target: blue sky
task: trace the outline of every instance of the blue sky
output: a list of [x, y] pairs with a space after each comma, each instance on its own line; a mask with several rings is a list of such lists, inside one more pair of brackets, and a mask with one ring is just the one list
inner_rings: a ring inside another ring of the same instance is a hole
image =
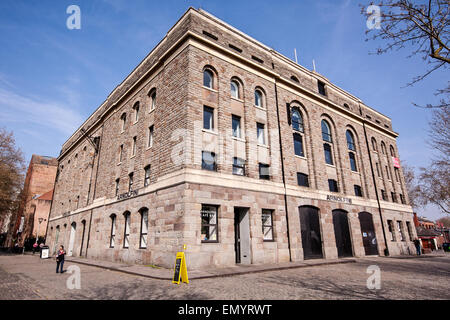
[[[413, 77], [423, 73], [427, 67], [419, 57], [407, 58], [409, 51], [403, 50], [380, 56], [367, 54], [377, 48], [377, 43], [365, 40], [366, 23], [358, 4], [365, 1], [336, 0], [276, 1], [205, 1], [169, 0], [163, 1], [127, 0], [88, 0], [84, 1], [46, 0], [1, 0], [0, 6], [0, 126], [13, 131], [18, 145], [23, 151], [27, 161], [35, 154], [57, 156], [62, 145], [73, 132], [106, 98], [110, 93], [156, 45], [189, 7], [202, 8], [293, 60], [296, 47], [300, 64], [310, 69], [314, 58], [317, 71], [339, 86], [363, 100], [366, 104], [392, 118], [394, 130], [399, 133], [398, 144], [401, 159], [414, 167], [427, 166], [433, 153], [427, 146], [427, 130], [431, 112], [412, 107], [412, 101], [419, 104], [436, 103], [435, 89], [442, 88], [449, 79], [448, 74], [441, 70], [413, 87], [403, 88]], [[70, 30], [66, 28], [67, 6], [77, 4], [81, 10], [81, 30]], [[435, 208], [427, 208], [422, 214], [434, 219], [441, 216]]]

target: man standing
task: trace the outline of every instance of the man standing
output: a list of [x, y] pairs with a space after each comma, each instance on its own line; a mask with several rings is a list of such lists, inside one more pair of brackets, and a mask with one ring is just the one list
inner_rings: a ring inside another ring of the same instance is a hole
[[414, 244], [416, 248], [417, 254], [419, 257], [421, 254], [421, 247], [420, 240], [416, 238], [414, 241]]

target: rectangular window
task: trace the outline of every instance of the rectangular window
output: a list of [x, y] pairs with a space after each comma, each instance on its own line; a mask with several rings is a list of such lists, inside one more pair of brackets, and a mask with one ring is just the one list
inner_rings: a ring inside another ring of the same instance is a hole
[[401, 193], [400, 196], [399, 194], [400, 198], [402, 204], [406, 204], [406, 202], [404, 197]]
[[147, 248], [147, 244], [148, 226], [148, 209], [145, 209], [141, 211], [141, 222], [140, 241], [140, 248], [142, 249]]
[[400, 241], [405, 241], [404, 235], [403, 234], [404, 230], [403, 229], [403, 225], [401, 221], [397, 221], [397, 229], [400, 239]]
[[350, 152], [349, 155], [350, 162], [350, 166], [352, 171], [357, 172], [357, 168], [356, 163], [355, 154], [352, 152]]
[[273, 211], [271, 210], [263, 209], [262, 212], [262, 224], [263, 240], [266, 241], [272, 241], [274, 240], [273, 231]]
[[124, 215], [125, 219], [124, 237], [123, 247], [125, 248], [129, 248], [129, 244], [130, 226], [130, 213], [127, 213]]
[[241, 117], [233, 115], [232, 116], [232, 133], [233, 137], [240, 138], [241, 138]]
[[130, 173], [129, 176], [129, 185], [128, 192], [131, 192], [132, 190], [133, 185], [134, 173]]
[[388, 201], [387, 194], [385, 190], [381, 189], [381, 192], [382, 198], [384, 201]]
[[307, 174], [299, 173], [297, 173], [297, 181], [299, 186], [308, 187], [309, 187], [309, 178]]
[[113, 215], [111, 217], [111, 227], [110, 244], [110, 248], [114, 248], [115, 242], [116, 225], [115, 227], [116, 220], [116, 217], [117, 216]]
[[123, 159], [123, 145], [121, 145], [119, 151], [119, 163], [121, 163]]
[[388, 180], [392, 180], [391, 179], [389, 171], [388, 166], [385, 166], [387, 177]]
[[411, 227], [411, 223], [408, 221], [406, 223], [408, 231], [409, 239], [411, 241], [413, 241], [413, 235]]
[[118, 196], [119, 195], [119, 191], [120, 179], [118, 179], [120, 178], [116, 179], [115, 184], [115, 196]]
[[245, 174], [245, 160], [235, 157], [233, 159], [233, 174], [236, 175], [244, 176]]
[[263, 145], [265, 145], [266, 144], [265, 139], [265, 125], [260, 123], [257, 123], [257, 134], [258, 144]]
[[382, 177], [381, 176], [379, 168], [379, 164], [377, 163], [376, 163], [376, 168], [378, 177]]
[[396, 194], [395, 192], [391, 192], [391, 194], [392, 202], [393, 202], [397, 203], [397, 199]]
[[137, 137], [135, 137], [137, 136], [133, 137], [132, 148], [132, 156], [135, 156], [136, 155], [136, 151]]
[[295, 155], [299, 156], [304, 157], [303, 144], [302, 137], [300, 134], [294, 133], [294, 145]]
[[154, 127], [153, 125], [149, 127], [148, 132], [148, 148], [152, 147], [153, 145], [153, 137], [154, 131]]
[[203, 128], [206, 130], [214, 130], [214, 109], [206, 106], [204, 106], [203, 115]]
[[318, 92], [322, 95], [326, 96], [325, 83], [321, 82], [323, 81], [318, 81]]
[[202, 169], [212, 171], [217, 171], [216, 158], [216, 157], [215, 153], [211, 152], [202, 151]]
[[147, 187], [150, 183], [150, 165], [149, 165], [144, 168], [145, 173], [144, 180], [144, 187]]
[[361, 197], [363, 196], [361, 186], [357, 185], [354, 185], [354, 188], [355, 196]]
[[332, 192], [339, 192], [337, 181], [333, 179], [328, 179], [329, 189]]
[[333, 165], [333, 160], [331, 148], [330, 144], [326, 143], [324, 145], [324, 152], [326, 164]]
[[399, 174], [399, 169], [398, 168], [394, 168], [394, 169], [396, 180], [398, 183], [400, 181]]
[[393, 229], [394, 229], [393, 226], [393, 221], [391, 220], [387, 220], [388, 226], [388, 230], [390, 234], [390, 237], [391, 241], [395, 241], [395, 239]]
[[270, 180], [270, 166], [267, 164], [259, 163], [259, 178], [265, 180]]
[[217, 224], [218, 207], [209, 205], [202, 205], [201, 214], [201, 240], [203, 243], [212, 242], [218, 242], [218, 222]]

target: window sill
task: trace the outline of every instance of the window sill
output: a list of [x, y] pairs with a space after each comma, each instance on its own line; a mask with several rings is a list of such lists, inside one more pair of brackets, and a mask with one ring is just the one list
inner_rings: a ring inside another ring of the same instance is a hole
[[261, 107], [254, 105], [254, 107], [263, 111], [267, 111], [266, 108]]
[[156, 108], [156, 105], [154, 108], [148, 111], [148, 114], [150, 114], [154, 112]]
[[218, 244], [220, 242], [218, 240], [212, 241], [206, 241], [202, 240], [201, 243], [207, 243], [214, 244], [214, 243]]
[[118, 166], [122, 164], [122, 162], [120, 162], [116, 165]]
[[139, 121], [140, 120], [133, 122], [133, 126], [137, 124]]
[[129, 158], [132, 159], [136, 157], [136, 155], [134, 155]]
[[242, 138], [232, 136], [232, 139], [237, 141], [246, 142], [246, 140]]
[[202, 87], [202, 88], [215, 93], [218, 93], [218, 90], [203, 86]]
[[231, 97], [231, 99], [239, 102], [244, 103], [244, 100], [243, 100], [239, 98]]
[[328, 168], [329, 167], [336, 169], [336, 166], [335, 165], [325, 164]]
[[213, 134], [218, 136], [219, 134], [218, 132], [211, 130], [206, 129], [202, 129], [202, 132]]
[[259, 144], [258, 142], [257, 146], [260, 147], [262, 147], [268, 149], [269, 149], [269, 146], [265, 144]]
[[295, 157], [301, 159], [306, 160], [308, 159], [304, 156], [295, 155]]

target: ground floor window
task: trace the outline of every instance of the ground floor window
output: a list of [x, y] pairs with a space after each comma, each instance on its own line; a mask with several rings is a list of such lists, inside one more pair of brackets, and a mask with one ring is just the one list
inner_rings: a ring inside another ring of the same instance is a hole
[[203, 243], [214, 242], [218, 242], [218, 230], [217, 225], [218, 208], [217, 206], [207, 205], [202, 205], [201, 214], [201, 239]]
[[128, 212], [124, 213], [125, 224], [124, 231], [124, 238], [123, 247], [125, 248], [129, 248], [129, 244], [130, 228], [130, 214], [131, 213]]
[[397, 221], [397, 228], [399, 235], [401, 241], [405, 241], [405, 239], [403, 233], [403, 225], [401, 221]]
[[262, 225], [263, 237], [264, 241], [272, 241], [274, 240], [273, 231], [273, 211], [271, 210], [263, 209], [262, 212]]
[[393, 221], [392, 220], [388, 220], [387, 222], [388, 224], [388, 228], [390, 235], [391, 241], [395, 241], [394, 233], [393, 229], [394, 229], [393, 225]]
[[142, 249], [147, 248], [147, 244], [148, 226], [148, 209], [145, 208], [140, 210], [141, 216], [141, 223], [140, 242], [140, 248]]

